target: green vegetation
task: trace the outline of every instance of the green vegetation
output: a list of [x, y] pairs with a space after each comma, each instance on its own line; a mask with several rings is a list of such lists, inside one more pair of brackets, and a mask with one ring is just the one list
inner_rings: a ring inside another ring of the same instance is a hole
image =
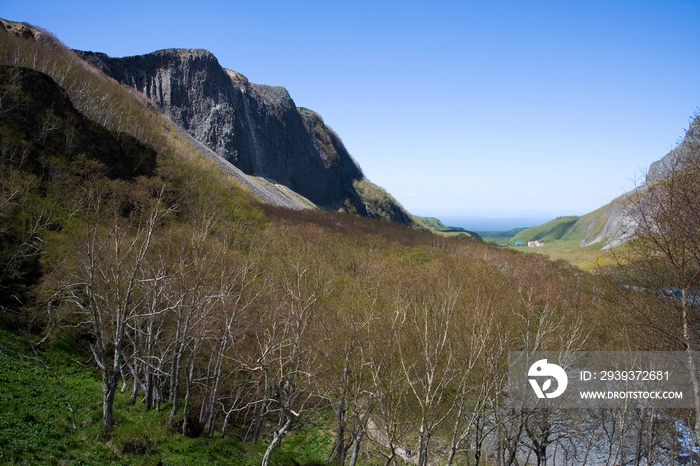
[[439, 219], [432, 217], [426, 217], [412, 216], [415, 223], [416, 224], [428, 229], [442, 236], [453, 237], [469, 237], [481, 241], [482, 239], [481, 235], [475, 232], [456, 227], [450, 227], [443, 224]]
[[432, 217], [424, 217], [414, 216], [415, 219], [434, 231], [439, 231], [444, 232], [453, 230], [453, 228], [447, 226], [442, 223], [439, 219]]
[[541, 225], [525, 229], [519, 232], [511, 238], [510, 242], [520, 241], [526, 243], [529, 241], [547, 241], [567, 239], [577, 239], [571, 237], [570, 230], [572, 226], [576, 223], [579, 217], [573, 216], [567, 216], [554, 219]]
[[[532, 254], [542, 254], [554, 260], [564, 260], [586, 271], [596, 271], [600, 266], [612, 263], [612, 255], [610, 251], [600, 249], [606, 244], [600, 241], [587, 246], [580, 246], [585, 236], [582, 232], [583, 226], [588, 224], [592, 216], [589, 214], [583, 217], [570, 216], [560, 217], [535, 227], [512, 230], [497, 237], [487, 237], [486, 240], [493, 243], [504, 244], [511, 248], [523, 253]], [[537, 240], [545, 245], [541, 247], [527, 247], [528, 242]], [[513, 246], [513, 242], [522, 242], [523, 246]], [[599, 213], [595, 213], [597, 220], [601, 219]], [[506, 238], [505, 236], [511, 232], [515, 234]], [[605, 220], [603, 217], [602, 224]]]
[[374, 184], [363, 178], [363, 179], [353, 181], [352, 190], [356, 192], [356, 196], [350, 196], [350, 199], [359, 199], [355, 204], [351, 204], [351, 200], [346, 201], [345, 211], [356, 214], [360, 214], [369, 218], [384, 219], [408, 225], [414, 225], [413, 219], [409, 215], [397, 201], [387, 192], [382, 188]]
[[535, 240], [547, 242], [560, 241], [570, 242], [575, 240], [585, 247], [596, 245], [601, 248], [621, 234], [625, 227], [624, 221], [629, 218], [629, 215], [636, 204], [635, 197], [642, 195], [644, 189], [638, 192], [625, 194], [615, 199], [608, 204], [594, 211], [580, 217], [570, 216], [557, 218], [544, 224], [514, 233], [509, 242], [520, 241], [524, 243]]
[[[187, 465], [205, 462], [214, 465], [258, 465], [264, 452], [262, 445], [252, 445], [230, 437], [187, 438], [167, 431], [168, 407], [165, 403], [160, 411], [145, 411], [141, 405], [129, 403], [129, 392], [117, 394], [118, 427], [108, 438], [101, 433], [100, 384], [95, 368], [82, 362], [86, 354], [68, 334], [56, 335], [38, 350], [33, 349], [29, 339], [0, 329], [0, 441], [4, 447], [0, 449], [0, 463], [58, 464], [153, 465], [160, 463], [172, 465]], [[293, 432], [274, 457], [274, 464], [321, 464], [332, 443], [332, 430], [329, 420], [320, 415], [310, 420], [309, 424]]]
[[571, 240], [556, 240], [546, 242], [543, 247], [509, 247], [512, 249], [525, 254], [538, 254], [546, 256], [553, 260], [563, 260], [585, 271], [595, 272], [599, 270], [600, 266], [609, 265], [614, 262], [614, 256], [611, 250], [601, 250], [601, 243], [597, 243], [589, 246], [581, 247], [578, 239]]
[[466, 230], [464, 228], [447, 226], [438, 219], [433, 217], [427, 217], [413, 216], [414, 221], [418, 224], [420, 224], [436, 232], [443, 233], [462, 233], [477, 238], [481, 236], [474, 232]]
[[3, 447], [0, 451], [0, 461], [5, 464], [24, 461], [48, 464], [57, 463], [59, 459], [71, 458], [76, 459], [80, 456], [72, 456], [80, 441], [74, 434], [73, 425], [89, 424], [91, 407], [97, 406], [99, 399], [99, 383], [94, 377], [92, 371], [69, 360], [75, 354], [67, 354], [59, 348], [66, 346], [66, 342], [57, 341], [52, 351], [35, 353], [25, 345], [23, 340], [5, 331], [0, 331], [0, 437]]
[[521, 228], [516, 228], [506, 231], [477, 231], [478, 234], [484, 238], [488, 238], [494, 240], [490, 242], [502, 242], [511, 238], [520, 232], [527, 228], [523, 227]]

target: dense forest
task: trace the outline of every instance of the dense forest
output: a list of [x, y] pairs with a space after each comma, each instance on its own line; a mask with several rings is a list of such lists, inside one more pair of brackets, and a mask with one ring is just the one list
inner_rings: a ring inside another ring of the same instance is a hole
[[[421, 229], [336, 212], [287, 210], [262, 204], [190, 145], [144, 97], [99, 73], [44, 31], [22, 34], [0, 31], [0, 340], [0, 460], [11, 463], [122, 464], [463, 464], [474, 465], [575, 464], [669, 464], [693, 451], [680, 440], [697, 432], [695, 412], [631, 408], [589, 411], [513, 410], [507, 406], [508, 351], [645, 350], [696, 350], [698, 343], [696, 292], [700, 266], [700, 215], [696, 163], [686, 163], [669, 177], [639, 190], [628, 214], [636, 219], [631, 242], [617, 250], [615, 264], [588, 274], [564, 262], [490, 246], [468, 236], [446, 237]], [[46, 413], [12, 394], [38, 374], [60, 408]], [[285, 441], [299, 431], [316, 432], [310, 441], [322, 446], [312, 453], [284, 449]], [[173, 440], [205, 439], [195, 459], [164, 445]], [[206, 457], [206, 450], [226, 449], [232, 441], [249, 455], [241, 458]], [[42, 430], [55, 431], [71, 444], [52, 450], [51, 435]], [[77, 370], [96, 383], [75, 382]], [[27, 438], [45, 439], [38, 445], [28, 447]]]

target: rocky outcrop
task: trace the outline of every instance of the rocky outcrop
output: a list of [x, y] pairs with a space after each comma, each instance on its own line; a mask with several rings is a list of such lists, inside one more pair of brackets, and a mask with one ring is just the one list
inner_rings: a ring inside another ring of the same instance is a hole
[[673, 172], [682, 168], [693, 161], [698, 162], [700, 150], [700, 116], [696, 116], [692, 121], [688, 129], [682, 142], [661, 159], [651, 164], [647, 173], [646, 182], [648, 184], [652, 183], [669, 175]]
[[645, 195], [648, 187], [668, 176], [676, 171], [681, 170], [692, 163], [700, 163], [700, 116], [696, 116], [692, 122], [682, 142], [665, 156], [651, 165], [647, 173], [645, 182], [635, 189], [616, 198], [606, 205], [594, 211], [580, 217], [561, 234], [558, 239], [579, 239], [581, 248], [602, 242], [602, 250], [618, 246], [625, 243], [634, 236], [637, 225], [637, 218], [646, 201]]
[[21, 38], [49, 44], [58, 44], [57, 40], [54, 36], [40, 28], [28, 24], [9, 21], [0, 18], [0, 26], [8, 33]]
[[634, 230], [635, 223], [628, 210], [631, 200], [631, 193], [627, 193], [615, 199], [608, 204], [595, 211], [585, 215], [579, 218], [571, 229], [584, 237], [580, 242], [580, 246], [583, 247], [597, 243], [604, 242], [602, 249], [608, 249], [620, 245], [629, 240]]
[[[364, 178], [360, 168], [347, 151], [337, 134], [325, 125], [320, 115], [306, 108], [297, 108], [286, 89], [250, 83], [242, 74], [222, 68], [213, 54], [205, 50], [168, 49], [145, 55], [113, 59], [102, 53], [78, 52], [83, 59], [116, 80], [141, 92], [158, 105], [163, 113], [197, 140], [246, 174], [263, 178], [272, 183], [284, 185], [317, 205], [327, 208], [350, 210], [365, 216], [375, 216], [353, 185]], [[410, 218], [402, 207], [397, 204], [386, 212], [400, 212], [390, 219], [404, 223], [410, 223]]]
[[611, 248], [624, 243], [633, 236], [636, 224], [634, 218], [639, 202], [644, 202], [644, 194], [646, 187], [693, 163], [698, 163], [700, 159], [700, 115], [692, 120], [691, 124], [682, 142], [661, 159], [651, 164], [648, 170], [645, 183], [636, 189], [617, 198], [607, 205], [595, 211], [581, 217], [572, 228], [583, 236], [581, 246], [587, 246], [598, 242], [605, 241], [605, 248]]

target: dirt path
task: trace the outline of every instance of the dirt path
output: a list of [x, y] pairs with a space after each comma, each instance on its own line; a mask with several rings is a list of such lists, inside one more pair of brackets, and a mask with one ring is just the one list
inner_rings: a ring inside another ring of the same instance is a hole
[[[375, 422], [370, 419], [368, 422], [367, 427], [368, 433], [374, 442], [389, 448], [390, 443], [386, 434]], [[411, 456], [407, 458], [405, 448], [396, 447], [394, 451], [398, 458], [402, 459], [406, 463], [417, 465], [418, 463], [418, 458], [414, 451], [411, 451]]]

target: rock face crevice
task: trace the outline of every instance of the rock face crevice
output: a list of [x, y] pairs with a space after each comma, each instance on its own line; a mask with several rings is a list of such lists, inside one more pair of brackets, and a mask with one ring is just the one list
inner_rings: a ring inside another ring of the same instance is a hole
[[206, 50], [168, 49], [145, 55], [113, 59], [102, 53], [78, 52], [83, 59], [119, 82], [134, 88], [157, 104], [162, 112], [196, 139], [247, 174], [262, 177], [286, 186], [320, 206], [337, 209], [347, 203], [358, 204], [352, 182], [363, 179], [363, 173], [346, 149], [338, 136], [325, 125], [321, 117], [313, 111], [297, 107], [285, 88], [250, 83], [241, 73], [222, 68], [215, 56]]

